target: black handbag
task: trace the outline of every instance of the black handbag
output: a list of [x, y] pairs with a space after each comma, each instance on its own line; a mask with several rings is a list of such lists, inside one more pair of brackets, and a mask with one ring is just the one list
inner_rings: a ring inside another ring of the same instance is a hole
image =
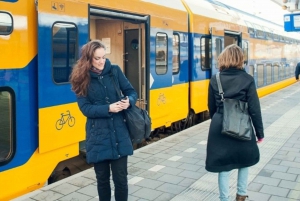
[[219, 93], [221, 97], [221, 101], [223, 102], [223, 115], [222, 130], [222, 134], [224, 134], [237, 139], [247, 141], [251, 140], [253, 133], [253, 129], [251, 117], [249, 116], [248, 109], [248, 103], [246, 102], [235, 99], [232, 99], [224, 98], [224, 94], [221, 83], [220, 78], [220, 73], [218, 72], [216, 76], [217, 80], [218, 87]]
[[[144, 139], [149, 138], [151, 131], [151, 119], [149, 116], [147, 111], [140, 108], [135, 105], [131, 105], [131, 107], [127, 109], [122, 111], [124, 117], [126, 121], [126, 123], [132, 143], [134, 144], [138, 144], [142, 142], [143, 140]], [[109, 73], [112, 78], [113, 83], [120, 100], [122, 99], [121, 91], [119, 87], [117, 87], [114, 74], [112, 72], [114, 69]]]

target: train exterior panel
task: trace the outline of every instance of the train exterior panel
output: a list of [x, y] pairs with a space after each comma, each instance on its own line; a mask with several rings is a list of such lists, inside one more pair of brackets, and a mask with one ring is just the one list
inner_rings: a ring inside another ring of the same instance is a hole
[[0, 0], [0, 46], [2, 50], [0, 59], [0, 201], [6, 201], [47, 185], [60, 170], [74, 172], [69, 164], [70, 160], [76, 160], [84, 151], [85, 129], [85, 118], [81, 113], [76, 102], [76, 97], [72, 91], [69, 79], [72, 67], [80, 56], [80, 49], [88, 40], [101, 39], [107, 47], [107, 57], [114, 64], [119, 65], [138, 93], [137, 105], [148, 110], [152, 120], [152, 136], [168, 128], [179, 130], [194, 125], [195, 120], [207, 112], [207, 101], [209, 80], [217, 71], [217, 57], [226, 46], [235, 43], [243, 49], [245, 57], [245, 70], [254, 77], [259, 96], [261, 97], [294, 83], [294, 69], [300, 55], [299, 34], [280, 31], [283, 27], [214, 1], [182, 0], [132, 0], [125, 3], [121, 0], [62, 0], [58, 1], [48, 0], [37, 1], [15, 0]]

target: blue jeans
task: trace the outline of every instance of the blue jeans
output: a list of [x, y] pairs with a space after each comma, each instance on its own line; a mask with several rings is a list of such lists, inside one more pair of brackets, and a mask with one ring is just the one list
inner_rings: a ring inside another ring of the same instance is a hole
[[104, 201], [110, 201], [111, 199], [110, 175], [110, 168], [112, 172], [112, 178], [114, 183], [115, 189], [115, 200], [118, 201], [127, 201], [128, 199], [128, 195], [127, 164], [127, 156], [115, 160], [108, 160], [94, 164], [94, 169], [96, 174], [97, 182], [97, 186], [99, 198], [99, 200]]
[[[229, 201], [229, 181], [230, 171], [226, 172], [220, 172], [218, 175], [218, 180], [220, 197], [220, 201]], [[242, 196], [247, 195], [247, 188], [248, 176], [249, 168], [248, 167], [244, 168], [238, 169], [237, 191], [237, 194], [242, 195]]]

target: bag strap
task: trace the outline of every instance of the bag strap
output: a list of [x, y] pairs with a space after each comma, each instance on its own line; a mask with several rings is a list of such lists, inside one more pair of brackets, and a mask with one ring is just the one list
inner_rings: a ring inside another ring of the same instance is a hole
[[216, 78], [218, 86], [219, 94], [221, 97], [221, 101], [222, 101], [226, 100], [224, 98], [224, 94], [221, 83], [220, 78], [220, 73], [219, 71], [216, 75]]
[[110, 72], [110, 76], [113, 82], [113, 84], [118, 95], [120, 100], [121, 100], [121, 92], [119, 88], [117, 86], [114, 74], [113, 73], [111, 68]]

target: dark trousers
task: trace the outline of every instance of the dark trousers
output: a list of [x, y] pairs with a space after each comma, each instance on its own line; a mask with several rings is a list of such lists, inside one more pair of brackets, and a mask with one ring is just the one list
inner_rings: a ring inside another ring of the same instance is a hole
[[128, 199], [128, 195], [127, 164], [127, 156], [114, 160], [108, 160], [94, 164], [94, 169], [96, 174], [98, 191], [100, 201], [110, 201], [111, 199], [110, 175], [110, 168], [112, 172], [112, 178], [114, 183], [115, 189], [115, 200], [118, 201], [127, 201]]

